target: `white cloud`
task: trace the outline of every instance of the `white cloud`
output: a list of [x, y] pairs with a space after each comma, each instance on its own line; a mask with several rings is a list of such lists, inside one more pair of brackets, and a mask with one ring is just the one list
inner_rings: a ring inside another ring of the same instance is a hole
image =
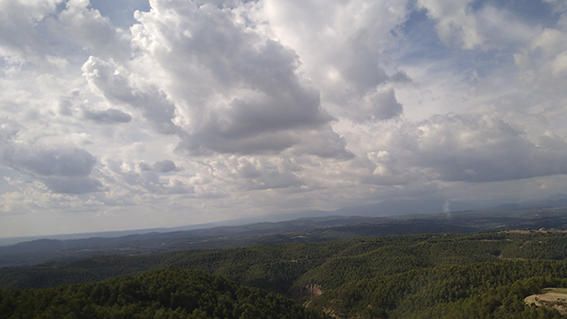
[[[278, 152], [304, 144], [304, 130], [315, 136], [320, 128], [324, 133], [318, 136], [321, 141], [338, 139], [327, 124], [332, 118], [322, 109], [318, 91], [310, 85], [297, 70], [299, 62], [294, 52], [239, 21], [233, 8], [219, 7], [209, 4], [200, 5], [184, 1], [152, 2], [152, 11], [137, 14], [140, 23], [132, 28], [133, 42], [141, 55], [136, 59], [141, 63], [149, 61], [151, 69], [160, 76], [154, 84], [160, 88], [174, 104], [170, 109], [175, 109], [176, 131], [181, 140], [179, 147], [193, 154], [228, 153], [244, 153]], [[97, 78], [99, 88], [106, 84], [106, 88], [101, 90], [108, 97], [126, 96], [116, 89], [125, 85], [117, 83], [117, 73], [111, 76], [112, 70], [103, 73], [99, 66], [104, 64], [92, 58], [82, 67], [89, 80]], [[333, 148], [325, 153], [330, 155], [334, 151], [337, 157], [342, 157], [346, 150]], [[147, 114], [146, 118], [157, 118], [152, 114]], [[172, 110], [167, 117], [173, 118]], [[143, 101], [131, 104], [142, 105]], [[326, 144], [322, 144], [317, 148], [324, 148]]]
[[[536, 5], [547, 6], [537, 14], [516, 3], [429, 0], [409, 1], [390, 0], [224, 1], [151, 0], [148, 8], [136, 0], [121, 3], [79, 0], [0, 1], [0, 174], [0, 230], [13, 232], [56, 232], [174, 225], [296, 210], [339, 208], [383, 200], [441, 201], [476, 197], [513, 200], [520, 196], [543, 197], [567, 186], [566, 147], [567, 21], [560, 1], [538, 0]], [[44, 222], [47, 229], [27, 228], [32, 219]]]
[[362, 106], [365, 100], [372, 99], [379, 87], [391, 81], [399, 81], [400, 72], [388, 62], [390, 58], [385, 53], [398, 47], [400, 38], [396, 33], [407, 17], [407, 1], [366, 1], [362, 0], [350, 1], [303, 1], [300, 5], [290, 2], [268, 0], [260, 3], [256, 20], [265, 21], [269, 33], [298, 53], [303, 63], [301, 67], [321, 90], [322, 100], [333, 114], [356, 117], [364, 116], [369, 110]]
[[446, 43], [457, 45], [467, 49], [471, 49], [482, 44], [484, 40], [478, 29], [478, 22], [471, 6], [473, 2], [472, 0], [461, 0], [457, 1], [443, 0], [418, 0], [418, 5], [425, 9], [430, 16], [437, 21], [436, 28], [441, 39]]
[[400, 170], [406, 168], [417, 168], [431, 179], [439, 179], [447, 181], [486, 182], [511, 180], [550, 175], [567, 174], [567, 143], [563, 138], [550, 134], [532, 137], [526, 135], [524, 131], [505, 121], [489, 115], [443, 115], [413, 124], [408, 123], [399, 127], [397, 131], [390, 132], [380, 150], [389, 156], [377, 158], [377, 163]]
[[484, 4], [477, 8], [474, 0], [418, 0], [418, 6], [424, 9], [431, 18], [435, 20], [437, 32], [443, 43], [465, 49], [502, 49], [512, 45], [524, 45], [537, 31], [538, 27], [531, 26], [524, 23], [517, 17], [508, 11], [496, 7], [490, 3]]
[[122, 69], [112, 63], [90, 56], [82, 67], [83, 75], [91, 86], [97, 89], [112, 103], [121, 103], [141, 110], [145, 118], [161, 133], [170, 134], [174, 133], [177, 129], [176, 125], [172, 122], [175, 116], [175, 106], [167, 100], [166, 96], [156, 88], [152, 86], [141, 88], [136, 88], [130, 81], [126, 70]]
[[113, 26], [108, 19], [102, 16], [97, 10], [90, 7], [88, 0], [64, 0], [16, 1], [4, 0], [0, 2], [0, 40], [0, 57], [13, 58], [22, 61], [37, 64], [43, 64], [46, 59], [48, 63], [59, 60], [66, 64], [66, 59], [73, 59], [78, 56], [84, 56], [85, 52], [106, 57], [123, 58], [129, 55], [128, 35], [122, 30]]

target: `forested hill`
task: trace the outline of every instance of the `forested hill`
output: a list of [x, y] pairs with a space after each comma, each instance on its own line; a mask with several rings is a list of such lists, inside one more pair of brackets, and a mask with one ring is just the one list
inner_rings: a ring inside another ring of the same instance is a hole
[[196, 271], [176, 269], [167, 269], [124, 278], [89, 284], [80, 284], [56, 288], [0, 291], [0, 318], [9, 319], [37, 318], [48, 319], [124, 319], [128, 318], [143, 319], [193, 319], [214, 318], [257, 319], [264, 318], [301, 319], [305, 318], [314, 319], [322, 317], [285, 297], [271, 293], [266, 293], [257, 289], [242, 287], [228, 280]]
[[[46, 298], [55, 296], [58, 304], [83, 306], [93, 303], [93, 309], [133, 309], [137, 311], [160, 311], [169, 313], [178, 309], [165, 302], [185, 287], [193, 287], [206, 280], [205, 290], [216, 296], [231, 291], [229, 300], [237, 310], [247, 299], [233, 291], [249, 291], [256, 294], [257, 290], [238, 287], [234, 284], [208, 286], [210, 283], [226, 281], [191, 271], [183, 273], [170, 273], [168, 268], [194, 269], [225, 278], [240, 285], [262, 289], [263, 293], [277, 293], [294, 300], [296, 306], [302, 304], [309, 309], [338, 318], [377, 319], [439, 318], [452, 319], [504, 318], [513, 319], [562, 318], [559, 312], [550, 308], [529, 306], [524, 303], [524, 298], [539, 293], [546, 287], [567, 288], [567, 234], [562, 231], [508, 231], [502, 232], [456, 235], [444, 234], [361, 238], [320, 243], [297, 243], [253, 246], [244, 248], [180, 252], [139, 256], [107, 256], [66, 263], [51, 263], [37, 266], [0, 269], [0, 287], [7, 289], [2, 298], [4, 315], [15, 307], [20, 311], [37, 309], [52, 305]], [[126, 298], [94, 299], [95, 291], [102, 289], [113, 297], [129, 285], [150, 292], [128, 294]], [[255, 318], [278, 318], [281, 314], [280, 301], [287, 305], [284, 297], [269, 296], [278, 302], [263, 310], [263, 315]], [[139, 275], [133, 279], [118, 279], [98, 284], [99, 280], [110, 277], [143, 272], [161, 268], [158, 272]], [[57, 287], [53, 289], [28, 290], [15, 287], [49, 287]], [[59, 286], [74, 282], [91, 282], [75, 286]], [[13, 318], [35, 318], [29, 316]]]

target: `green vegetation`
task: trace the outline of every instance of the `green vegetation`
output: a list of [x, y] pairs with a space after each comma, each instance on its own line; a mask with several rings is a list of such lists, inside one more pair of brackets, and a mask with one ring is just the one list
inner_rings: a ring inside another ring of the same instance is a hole
[[25, 318], [40, 318], [69, 319], [74, 318], [99, 319], [140, 318], [138, 319], [163, 319], [237, 318], [242, 319], [275, 318], [289, 319], [300, 318], [321, 318], [292, 301], [276, 294], [267, 294], [257, 289], [245, 288], [224, 279], [196, 271], [173, 269], [168, 269], [130, 277], [89, 284], [79, 284], [64, 287], [0, 292], [0, 317], [8, 319]]
[[[139, 256], [117, 256], [99, 257], [71, 263], [56, 263], [20, 268], [8, 268], [0, 270], [0, 285], [11, 288], [3, 293], [0, 317], [15, 306], [4, 300], [35, 299], [34, 295], [56, 295], [62, 301], [87, 299], [87, 304], [94, 303], [94, 309], [113, 307], [142, 311], [184, 311], [185, 316], [193, 313], [183, 309], [178, 310], [176, 305], [152, 301], [157, 296], [153, 292], [141, 294], [146, 298], [140, 301], [135, 293], [128, 298], [136, 305], [112, 303], [117, 299], [101, 304], [98, 299], [91, 299], [92, 291], [97, 285], [117, 287], [131, 279], [119, 279], [98, 283], [104, 278], [155, 269], [163, 270], [135, 276], [134, 282], [145, 284], [160, 276], [181, 276], [171, 272], [170, 268], [192, 269], [222, 277], [249, 288], [235, 288], [230, 291], [268, 291], [277, 295], [268, 295], [280, 301], [261, 306], [256, 318], [276, 317], [275, 314], [292, 314], [279, 306], [289, 301], [282, 294], [311, 310], [339, 318], [476, 318], [563, 318], [557, 309], [527, 305], [523, 299], [548, 287], [567, 288], [567, 234], [556, 232], [499, 232], [461, 235], [419, 235], [353, 239], [320, 243], [298, 243], [258, 246], [234, 249], [193, 251]], [[229, 295], [233, 319], [243, 314], [233, 312], [249, 299], [242, 295]], [[55, 286], [74, 282], [92, 282], [79, 285], [63, 286], [51, 289], [13, 290], [13, 287], [40, 287]], [[183, 286], [174, 286], [174, 291], [181, 292], [192, 285], [192, 279], [180, 280]], [[224, 286], [212, 286], [206, 289], [225, 295]], [[226, 318], [212, 310], [203, 310], [208, 317]], [[292, 318], [316, 315], [302, 313], [298, 307]], [[25, 309], [39, 309], [38, 306], [19, 306]], [[143, 290], [152, 286], [148, 283]]]

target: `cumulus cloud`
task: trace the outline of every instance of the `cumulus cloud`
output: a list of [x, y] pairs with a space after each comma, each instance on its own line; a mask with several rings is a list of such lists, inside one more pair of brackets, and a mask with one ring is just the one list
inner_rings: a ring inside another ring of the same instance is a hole
[[54, 12], [57, 6], [61, 1], [54, 0], [54, 1], [37, 1], [32, 2], [14, 1], [0, 1], [0, 28], [1, 32], [0, 41], [0, 54], [3, 56], [16, 56], [28, 53], [32, 53], [37, 50], [33, 45], [39, 45], [40, 39], [39, 32], [35, 27], [37, 23], [50, 13]]
[[[259, 19], [266, 19], [269, 29], [278, 39], [298, 52], [305, 64], [301, 66], [317, 84], [321, 91], [323, 100], [328, 103], [333, 114], [355, 118], [366, 116], [367, 119], [377, 114], [364, 105], [366, 101], [375, 97], [376, 91], [389, 82], [404, 82], [408, 80], [408, 75], [399, 70], [387, 71], [383, 60], [384, 52], [395, 47], [399, 40], [395, 31], [406, 21], [408, 4], [404, 1], [374, 1], [358, 0], [346, 2], [340, 1], [304, 1], [300, 4], [269, 0], [261, 2]], [[383, 120], [384, 118], [374, 116], [372, 120]]]
[[[142, 54], [140, 61], [149, 60], [154, 71], [164, 77], [162, 89], [176, 105], [176, 121], [183, 130], [178, 134], [182, 140], [179, 146], [195, 154], [206, 154], [212, 152], [229, 153], [233, 152], [244, 153], [278, 152], [303, 143], [302, 131], [328, 127], [332, 119], [321, 106], [319, 93], [298, 71], [299, 61], [296, 53], [239, 20], [235, 8], [181, 1], [162, 2], [156, 1], [149, 12], [138, 13], [137, 18], [140, 23], [132, 28], [133, 42]], [[163, 15], [166, 11], [172, 14]]]
[[136, 88], [130, 81], [126, 70], [122, 69], [112, 63], [91, 56], [82, 67], [83, 75], [92, 87], [97, 89], [111, 102], [124, 104], [140, 110], [144, 116], [160, 133], [171, 134], [176, 131], [176, 126], [172, 121], [175, 115], [175, 107], [172, 103], [168, 101], [164, 94], [156, 88], [151, 86], [144, 89]]
[[42, 64], [44, 59], [48, 62], [63, 61], [78, 54], [82, 55], [84, 51], [107, 57], [123, 58], [127, 56], [129, 51], [128, 36], [124, 31], [113, 26], [107, 18], [102, 16], [99, 11], [90, 7], [88, 0], [45, 0], [41, 1], [0, 1], [0, 56], [17, 59], [21, 61]]
[[[518, 198], [519, 189], [535, 197], [547, 195], [567, 186], [566, 147], [567, 22], [564, 1], [550, 0], [518, 1], [376, 0], [285, 1], [281, 0], [164, 0], [112, 2], [78, 0], [0, 1], [0, 186], [0, 212], [42, 211], [46, 220], [63, 211], [97, 212], [100, 223], [118, 228], [193, 223], [295, 209], [332, 209], [374, 201], [406, 199], [443, 202], [460, 197]], [[94, 224], [76, 216], [84, 230]], [[0, 221], [0, 231], [16, 230]], [[22, 216], [18, 225], [28, 225], [30, 219]]]
[[242, 179], [245, 185], [244, 187], [250, 189], [272, 189], [293, 187], [297, 187], [302, 185], [300, 178], [293, 172], [293, 168], [286, 161], [274, 161], [245, 158], [238, 158], [236, 161], [235, 170], [239, 179]]
[[453, 1], [441, 0], [418, 0], [417, 5], [426, 11], [429, 16], [436, 22], [436, 30], [441, 40], [446, 44], [466, 49], [483, 48], [504, 48], [508, 46], [524, 45], [538, 29], [525, 23], [519, 18], [510, 12], [497, 7], [489, 2], [480, 4], [472, 0], [457, 0]]
[[[520, 49], [514, 56], [516, 64], [526, 70], [532, 71], [526, 75], [531, 75], [543, 81], [548, 82], [546, 85], [554, 86], [553, 83], [559, 78], [565, 79], [567, 75], [567, 48], [566, 39], [567, 23], [556, 26], [544, 28], [531, 39], [527, 46]], [[553, 75], [551, 81], [547, 80], [549, 74]], [[567, 21], [567, 17], [562, 19]]]
[[384, 155], [375, 162], [394, 168], [418, 168], [431, 179], [439, 179], [448, 181], [485, 182], [502, 181], [561, 174], [567, 174], [567, 142], [560, 137], [550, 134], [535, 137], [528, 137], [525, 132], [504, 120], [487, 115], [440, 115], [419, 123], [402, 125], [397, 131], [390, 133], [382, 150]]
[[113, 160], [109, 160], [105, 162], [105, 166], [111, 171], [114, 178], [129, 185], [132, 189], [132, 191], [149, 193], [154, 195], [181, 194], [189, 195], [194, 193], [194, 187], [188, 184], [173, 173], [180, 170], [173, 161], [169, 160], [157, 161], [152, 165], [142, 162], [135, 165], [126, 162]]

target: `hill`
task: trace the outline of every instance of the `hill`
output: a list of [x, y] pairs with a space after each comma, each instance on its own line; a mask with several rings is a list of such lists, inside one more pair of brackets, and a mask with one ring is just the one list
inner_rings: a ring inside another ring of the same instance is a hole
[[322, 242], [334, 239], [354, 238], [358, 237], [429, 233], [460, 233], [492, 230], [551, 228], [567, 227], [567, 209], [548, 208], [550, 209], [508, 210], [504, 209], [472, 212], [466, 211], [448, 214], [412, 215], [393, 217], [330, 216], [313, 218], [306, 218], [276, 222], [267, 222], [244, 225], [185, 230], [152, 232], [113, 237], [99, 237], [75, 239], [41, 239], [0, 247], [0, 267], [38, 264], [56, 260], [77, 260], [99, 255], [122, 255], [127, 256], [191, 250], [242, 247], [260, 244], [302, 243]]
[[247, 319], [271, 318], [296, 319], [310, 318], [314, 319], [323, 317], [284, 297], [254, 289], [242, 287], [228, 280], [197, 271], [177, 269], [168, 269], [129, 277], [88, 284], [80, 284], [55, 288], [23, 290], [10, 290], [0, 291], [0, 317], [8, 319], [23, 318], [68, 319], [66, 318], [105, 319], [133, 318], [142, 319], [175, 319], [230, 318]]
[[[139, 256], [101, 256], [73, 262], [57, 262], [28, 267], [13, 267], [0, 269], [0, 287], [45, 287], [82, 282], [92, 285], [102, 279], [119, 275], [138, 273], [154, 269], [189, 268], [227, 278], [242, 285], [285, 295], [312, 310], [339, 318], [561, 318], [561, 314], [553, 309], [529, 306], [523, 300], [547, 287], [567, 288], [567, 233], [557, 230], [514, 230], [496, 232], [461, 234], [432, 234], [359, 238], [310, 243], [289, 243], [274, 245], [258, 245], [240, 248], [177, 252]], [[16, 294], [21, 290], [10, 290]]]

